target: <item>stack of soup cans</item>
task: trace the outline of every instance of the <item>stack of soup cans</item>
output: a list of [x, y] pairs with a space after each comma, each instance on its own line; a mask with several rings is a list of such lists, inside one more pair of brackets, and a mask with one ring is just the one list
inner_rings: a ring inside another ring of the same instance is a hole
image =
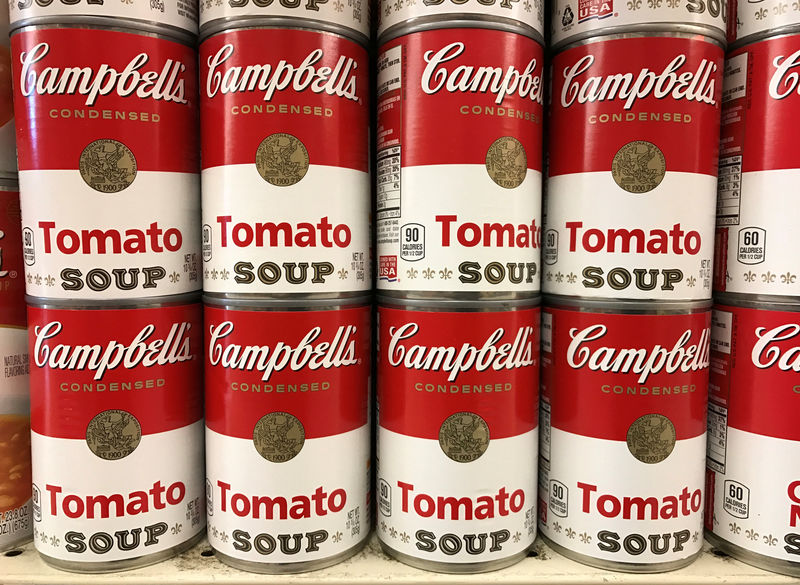
[[578, 561], [603, 568], [634, 572], [666, 571], [686, 565], [699, 555], [703, 540], [702, 516], [717, 160], [726, 14], [725, 3], [661, 2], [606, 2], [557, 0], [553, 8], [549, 159], [543, 243], [542, 387], [539, 495], [541, 532], [557, 551]]
[[11, 83], [11, 58], [9, 46], [8, 6], [1, 6], [0, 11], [0, 355], [2, 359], [0, 379], [0, 551], [13, 547], [31, 538], [33, 530], [31, 495], [30, 432], [28, 377], [29, 373], [26, 321], [25, 290], [23, 269], [21, 227]]
[[800, 172], [800, 151], [797, 147], [797, 119], [800, 109], [797, 72], [800, 67], [800, 13], [777, 1], [756, 3], [740, 2], [734, 40], [725, 65], [717, 223], [717, 263], [715, 269], [715, 306], [712, 336], [706, 525], [710, 541], [740, 560], [771, 570], [800, 577], [800, 426], [796, 420], [800, 399], [800, 287], [797, 252], [800, 241], [800, 205], [796, 191]]
[[369, 118], [369, 15], [366, 0], [327, 2], [201, 2], [200, 87], [201, 91], [204, 292], [208, 540], [219, 558], [233, 566], [254, 572], [279, 573], [306, 571], [332, 565], [359, 551], [370, 531], [371, 477], [369, 400], [371, 337]]
[[22, 214], [23, 256], [27, 291], [31, 377], [31, 409], [34, 537], [36, 548], [48, 563], [71, 571], [100, 572], [150, 564], [188, 547], [201, 536], [205, 528], [201, 367], [200, 232], [196, 65], [197, 6], [192, 1], [152, 2], [11, 2], [11, 42]]
[[379, 307], [378, 360], [377, 534], [384, 551], [407, 564], [441, 572], [479, 572], [503, 567], [522, 559], [536, 536], [536, 473], [539, 346], [539, 255], [540, 241], [543, 44], [541, 2], [386, 2], [380, 4], [377, 67], [377, 181], [376, 203]]

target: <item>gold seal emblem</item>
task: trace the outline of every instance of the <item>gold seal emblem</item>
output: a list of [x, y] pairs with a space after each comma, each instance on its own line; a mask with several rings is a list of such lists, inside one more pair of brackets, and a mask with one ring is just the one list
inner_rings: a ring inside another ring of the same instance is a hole
[[647, 414], [634, 421], [630, 426], [627, 433], [627, 446], [632, 455], [641, 462], [649, 464], [659, 463], [667, 458], [673, 450], [676, 442], [676, 432], [673, 423], [665, 416], [658, 414]]
[[305, 439], [304, 427], [298, 418], [286, 412], [273, 412], [261, 418], [255, 425], [253, 435], [253, 443], [258, 453], [267, 460], [274, 463], [280, 463], [288, 461], [295, 457], [302, 449]]
[[504, 188], [511, 189], [518, 187], [524, 181], [527, 171], [527, 159], [524, 147], [520, 141], [510, 136], [504, 136], [494, 141], [487, 151], [485, 164], [488, 174], [496, 184]]
[[637, 194], [649, 192], [657, 187], [664, 178], [666, 170], [666, 162], [662, 151], [653, 143], [646, 141], [632, 141], [621, 147], [614, 156], [612, 163], [612, 176], [615, 182], [623, 189], [628, 192]]
[[471, 462], [479, 458], [488, 448], [490, 438], [488, 425], [480, 415], [469, 412], [459, 412], [450, 416], [442, 423], [439, 433], [439, 443], [442, 450], [449, 458], [457, 462]]
[[264, 139], [257, 148], [256, 155], [256, 168], [263, 179], [275, 186], [289, 186], [298, 183], [305, 175], [309, 167], [309, 157], [307, 149], [301, 141], [292, 135], [285, 133], [275, 133]]
[[123, 410], [111, 409], [97, 414], [88, 424], [86, 432], [86, 441], [89, 448], [95, 455], [104, 460], [119, 460], [129, 455], [138, 447], [142, 436], [141, 425], [134, 415]]
[[81, 177], [92, 189], [104, 193], [117, 193], [128, 187], [135, 179], [137, 172], [137, 163], [131, 150], [121, 142], [111, 139], [100, 139], [92, 142], [84, 148], [80, 156], [79, 167]]

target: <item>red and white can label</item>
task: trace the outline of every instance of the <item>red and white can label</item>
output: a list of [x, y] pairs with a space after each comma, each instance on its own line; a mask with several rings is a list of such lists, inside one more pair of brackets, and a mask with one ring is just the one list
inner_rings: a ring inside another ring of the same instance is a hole
[[555, 543], [576, 554], [611, 562], [655, 565], [686, 560], [702, 549], [702, 513], [710, 327], [711, 311], [668, 315], [603, 314], [545, 307], [542, 318], [542, 389], [539, 498], [541, 532]]
[[219, 293], [291, 293], [364, 291], [370, 289], [370, 180], [368, 168], [368, 102], [369, 88], [367, 51], [355, 42], [331, 33], [291, 29], [239, 29], [216, 35], [204, 41], [200, 48], [201, 80], [204, 291]]
[[796, 417], [800, 396], [800, 313], [795, 312], [716, 305], [714, 313], [712, 332], [711, 373], [709, 395], [706, 528], [720, 538], [749, 551], [772, 558], [796, 563], [800, 561], [800, 430]]
[[702, 36], [685, 37], [640, 37], [593, 41], [558, 53], [553, 60], [552, 105], [543, 261], [543, 291], [548, 293], [571, 296], [672, 300], [710, 299], [711, 291], [719, 118], [723, 49]]
[[204, 530], [203, 429], [201, 307], [197, 303], [154, 308], [99, 310], [29, 308], [31, 370], [31, 419], [33, 464], [34, 540], [38, 552], [53, 559], [90, 564], [137, 558], [173, 548]]
[[601, 34], [608, 29], [649, 25], [677, 24], [701, 26], [710, 29], [709, 34], [718, 36], [721, 40], [725, 37], [729, 19], [729, 0], [689, 0], [685, 2], [675, 0], [644, 2], [625, 0], [554, 0], [552, 15], [551, 37], [553, 45], [560, 44], [593, 34]]
[[538, 268], [541, 215], [542, 45], [527, 37], [494, 29], [436, 29], [404, 36], [383, 45], [378, 60], [377, 205], [378, 288], [385, 290], [535, 292], [539, 290]]
[[736, 8], [736, 27], [729, 27], [729, 31], [736, 30], [734, 35], [729, 37], [727, 42], [731, 43], [756, 35], [766, 36], [774, 33], [775, 30], [780, 28], [800, 25], [800, 8], [779, 0], [731, 0]]
[[377, 458], [378, 537], [388, 548], [420, 560], [449, 564], [480, 563], [506, 559], [526, 550], [536, 537], [536, 474], [539, 349], [539, 307], [505, 312], [428, 312], [379, 307], [378, 387], [379, 415]]
[[800, 117], [800, 87], [797, 80], [800, 67], [800, 35], [788, 35], [757, 42], [732, 52], [726, 60], [720, 154], [717, 223], [717, 257], [714, 282], [715, 290], [735, 293], [800, 296], [800, 273], [797, 266], [797, 250], [800, 245], [800, 199], [796, 187], [800, 179], [800, 153], [796, 147], [795, 125], [786, 122]]
[[119, 25], [120, 21], [135, 21], [178, 29], [191, 33], [196, 34], [198, 26], [198, 0], [124, 0], [120, 2], [109, 0], [17, 0], [9, 3], [11, 23], [17, 26], [32, 19], [67, 19], [77, 17], [104, 17], [114, 19], [113, 23]]
[[14, 118], [12, 84], [12, 71], [10, 47], [8, 14], [4, 7], [0, 12], [0, 173], [17, 174], [16, 141]]
[[[326, 0], [240, 0], [225, 0], [221, 2], [214, 2], [210, 0], [200, 0], [200, 26], [205, 31], [209, 25], [239, 19], [281, 17], [296, 20], [298, 25], [316, 29], [322, 27], [329, 30], [333, 26], [341, 29], [365, 42], [370, 36], [370, 0]], [[284, 51], [289, 48], [284, 46]]]
[[38, 297], [96, 299], [140, 298], [192, 292], [200, 289], [200, 211], [195, 51], [190, 47], [159, 37], [99, 29], [53, 28], [25, 30], [12, 36], [22, 210], [24, 251], [28, 294]]
[[386, 0], [381, 0], [378, 15], [378, 37], [382, 37], [390, 28], [412, 22], [418, 22], [422, 19], [429, 20], [458, 20], [471, 17], [492, 21], [497, 19], [517, 22], [528, 27], [537, 33], [541, 39], [544, 35], [544, 0], [531, 0], [527, 2], [516, 0], [462, 0], [455, 2], [448, 0], [423, 0], [419, 2], [401, 2]]
[[206, 306], [206, 408], [208, 540], [215, 549], [233, 558], [256, 563], [301, 563], [330, 558], [349, 550], [368, 537], [370, 530], [370, 432], [368, 411], [370, 359], [370, 308], [366, 306], [324, 311], [245, 311]]

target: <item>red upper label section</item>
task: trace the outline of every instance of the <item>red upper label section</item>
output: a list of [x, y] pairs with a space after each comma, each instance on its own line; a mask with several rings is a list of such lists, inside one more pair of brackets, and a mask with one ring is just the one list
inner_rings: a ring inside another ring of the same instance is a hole
[[[797, 147], [797, 121], [800, 117], [800, 35], [789, 35], [766, 40], [748, 45], [730, 54], [730, 62], [747, 69], [738, 74], [735, 79], [746, 79], [744, 88], [737, 82], [735, 87], [726, 87], [726, 93], [730, 91], [733, 98], [725, 102], [721, 130], [721, 156], [742, 155], [742, 172], [767, 170], [800, 168], [800, 151]], [[739, 61], [734, 60], [741, 55], [747, 55]]]
[[487, 422], [491, 439], [516, 436], [532, 430], [537, 426], [539, 358], [539, 308], [502, 312], [424, 312], [381, 307], [379, 311], [378, 388], [381, 426], [397, 433], [428, 439], [438, 439], [441, 425], [450, 415], [464, 411], [480, 415]]
[[220, 434], [252, 440], [255, 425], [264, 416], [273, 412], [287, 412], [301, 421], [307, 439], [339, 434], [359, 428], [367, 423], [370, 363], [370, 310], [368, 306], [329, 311], [238, 311], [205, 306], [206, 378], [206, 426]]
[[543, 49], [537, 42], [524, 36], [496, 30], [458, 28], [433, 30], [406, 35], [382, 45], [381, 56], [394, 55], [399, 47], [400, 69], [400, 85], [389, 83], [384, 94], [379, 88], [378, 109], [378, 149], [402, 145], [402, 166], [444, 164], [485, 164], [488, 149], [499, 137], [512, 136], [524, 146], [528, 169], [542, 169], [542, 93]]
[[644, 415], [656, 413], [667, 417], [674, 424], [677, 440], [699, 436], [706, 432], [706, 415], [711, 311], [684, 315], [655, 315], [603, 314], [547, 308], [543, 316], [543, 327], [550, 329], [543, 342], [542, 394], [551, 404], [551, 426], [571, 433], [608, 440], [625, 441], [631, 424]]
[[723, 53], [720, 47], [700, 36], [689, 38], [647, 37], [596, 41], [569, 49], [556, 55], [552, 63], [551, 112], [549, 127], [549, 176], [610, 170], [615, 155], [621, 147], [632, 141], [645, 140], [655, 144], [664, 154], [667, 171], [699, 173], [717, 176], [717, 164]]
[[124, 410], [136, 417], [144, 435], [177, 429], [200, 420], [203, 415], [201, 376], [202, 353], [201, 310], [199, 303], [195, 304], [143, 309], [84, 310], [46, 309], [32, 306], [28, 308], [32, 430], [47, 436], [72, 439], [85, 439], [87, 426], [95, 415], [110, 409]]
[[728, 347], [731, 352], [713, 351], [709, 396], [711, 401], [728, 409], [728, 426], [752, 433], [800, 442], [800, 426], [797, 419], [800, 403], [800, 313], [749, 309], [717, 305], [716, 311], [731, 313], [730, 342], [718, 339], [715, 331], [715, 347]]
[[0, 191], [0, 325], [9, 326], [25, 327], [26, 321], [25, 286], [22, 247], [21, 220], [21, 213], [19, 195], [17, 191]]
[[138, 171], [198, 172], [196, 88], [196, 55], [193, 48], [161, 38], [108, 30], [68, 28], [47, 28], [16, 33], [11, 39], [19, 170], [78, 169], [83, 148], [97, 139], [115, 139], [125, 144], [134, 154]]
[[313, 31], [276, 29], [240, 29], [216, 35], [203, 42], [200, 48], [200, 81], [202, 132], [202, 168], [224, 165], [254, 163], [258, 147], [265, 138], [275, 133], [288, 133], [299, 139], [307, 149], [310, 164], [351, 168], [366, 172], [368, 164], [369, 64], [366, 50], [354, 42], [333, 34]]

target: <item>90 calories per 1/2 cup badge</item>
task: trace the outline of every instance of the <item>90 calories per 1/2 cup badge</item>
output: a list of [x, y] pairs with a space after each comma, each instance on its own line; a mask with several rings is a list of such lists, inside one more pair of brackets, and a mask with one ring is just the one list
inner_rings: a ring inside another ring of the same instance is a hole
[[542, 46], [526, 36], [496, 30], [462, 28], [433, 30], [410, 34], [383, 44], [378, 62], [377, 243], [378, 251], [378, 288], [388, 291], [437, 291], [527, 293], [539, 291], [539, 243], [541, 232]]
[[682, 314], [611, 314], [545, 307], [542, 322], [542, 349], [543, 355], [539, 494], [541, 533], [558, 546], [584, 558], [624, 564], [661, 565], [691, 559], [702, 547], [702, 494], [706, 428], [705, 415], [709, 365], [710, 311]]
[[510, 311], [440, 312], [380, 307], [378, 386], [380, 413], [378, 436], [378, 536], [384, 546], [421, 564], [430, 563], [439, 566], [500, 562], [514, 558], [534, 542], [536, 526], [535, 489], [536, 474], [538, 371], [538, 307]]
[[203, 232], [204, 290], [216, 293], [327, 293], [369, 290], [370, 218], [368, 155], [368, 63], [366, 50], [347, 38], [330, 33], [293, 29], [235, 29], [212, 36], [201, 43], [201, 116], [203, 127]]
[[232, 564], [252, 569], [252, 563], [264, 564], [264, 572], [279, 572], [279, 568], [302, 567], [302, 563], [323, 562], [355, 549], [369, 535], [370, 439], [368, 412], [370, 357], [370, 307], [361, 306], [322, 311], [254, 311], [205, 306], [206, 337], [206, 420], [208, 535], [210, 544]]
[[718, 137], [723, 49], [709, 40], [698, 36], [644, 36], [605, 40], [601, 37], [557, 54], [553, 62], [553, 102], [550, 129], [550, 152], [543, 246], [542, 288], [545, 293], [583, 297], [641, 299], [697, 300], [711, 298]]
[[200, 289], [199, 181], [197, 151], [195, 56], [193, 48], [163, 38], [110, 30], [70, 28], [25, 29], [13, 35], [14, 95], [18, 116], [19, 183], [21, 192], [24, 254], [28, 295], [45, 298], [116, 299], [153, 297], [191, 292]]

